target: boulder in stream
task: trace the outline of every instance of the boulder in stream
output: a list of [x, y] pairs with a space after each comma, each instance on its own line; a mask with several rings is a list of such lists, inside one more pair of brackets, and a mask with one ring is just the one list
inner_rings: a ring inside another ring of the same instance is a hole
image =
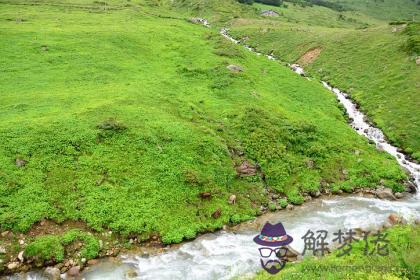
[[44, 271], [44, 275], [47, 279], [52, 280], [60, 280], [60, 269], [59, 269], [55, 267], [47, 267]]
[[302, 257], [301, 254], [288, 245], [289, 246], [285, 246], [288, 250], [284, 259], [289, 262], [293, 262], [298, 260]]
[[380, 188], [376, 190], [376, 196], [381, 199], [394, 200], [396, 200], [396, 198], [392, 192], [392, 190], [388, 188]]
[[71, 268], [70, 268], [67, 273], [67, 276], [71, 277], [75, 277], [79, 276], [81, 269], [81, 267], [79, 266], [75, 266]]

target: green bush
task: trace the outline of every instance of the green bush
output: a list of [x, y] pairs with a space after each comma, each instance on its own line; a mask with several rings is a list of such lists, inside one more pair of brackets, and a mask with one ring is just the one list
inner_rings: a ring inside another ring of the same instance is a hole
[[80, 251], [80, 255], [82, 258], [91, 259], [95, 258], [98, 256], [100, 249], [100, 245], [98, 239], [92, 235], [86, 232], [76, 229], [67, 232], [62, 235], [48, 235], [37, 237], [33, 242], [29, 243], [24, 252], [25, 257], [34, 257], [42, 261], [45, 261], [53, 259], [58, 262], [63, 261], [65, 254], [66, 250], [66, 246], [70, 245], [73, 241], [80, 241], [83, 243], [82, 247]]
[[285, 208], [288, 204], [288, 203], [287, 199], [283, 198], [282, 199], [278, 199], [278, 204], [283, 208]]
[[54, 259], [58, 262], [62, 261], [64, 258], [64, 248], [60, 240], [60, 236], [49, 235], [43, 236], [37, 238], [25, 248], [24, 255], [27, 257], [34, 257], [39, 259], [43, 261]]
[[63, 235], [61, 240], [63, 245], [67, 246], [68, 245], [75, 241], [82, 241], [83, 243], [82, 250], [81, 248], [80, 254], [82, 258], [91, 259], [95, 258], [98, 256], [100, 249], [100, 245], [98, 239], [92, 235], [88, 233], [84, 232], [80, 230], [75, 229], [67, 232]]

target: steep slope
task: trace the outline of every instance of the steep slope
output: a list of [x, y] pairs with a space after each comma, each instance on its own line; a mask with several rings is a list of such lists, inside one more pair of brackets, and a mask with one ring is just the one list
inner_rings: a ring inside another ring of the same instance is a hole
[[[310, 74], [316, 77], [327, 80], [350, 93], [373, 122], [385, 132], [388, 138], [415, 158], [420, 160], [420, 146], [419, 111], [420, 101], [418, 80], [420, 76], [420, 69], [416, 63], [419, 45], [419, 29], [417, 24], [403, 25], [392, 25], [364, 14], [365, 10], [340, 12], [322, 7], [302, 7], [288, 4], [288, 7], [272, 8], [281, 14], [279, 18], [265, 19], [238, 19], [233, 21], [231, 33], [240, 38], [245, 38], [247, 43], [265, 52], [272, 51], [286, 61], [302, 63]], [[399, 18], [393, 14], [408, 16], [419, 13], [419, 9], [406, 11], [399, 6], [410, 7], [414, 5], [394, 1], [392, 8], [389, 1], [385, 1], [382, 7], [390, 10], [388, 20]], [[316, 50], [316, 57], [311, 56], [312, 50]], [[262, 5], [254, 5], [262, 9], [267, 8]], [[326, 14], [332, 19], [327, 21]], [[306, 56], [312, 57], [307, 61]]]
[[[45, 219], [61, 222], [67, 220], [82, 221], [92, 230], [111, 229], [115, 232], [134, 235], [142, 239], [158, 234], [164, 243], [179, 242], [185, 238], [193, 238], [198, 233], [222, 227], [224, 223], [245, 221], [260, 213], [260, 206], [269, 204], [268, 190], [296, 205], [303, 202], [302, 193], [325, 189], [350, 191], [357, 187], [376, 188], [380, 183], [399, 191], [406, 176], [391, 157], [378, 151], [349, 127], [333, 95], [315, 81], [306, 81], [279, 64], [245, 51], [220, 37], [218, 30], [192, 24], [169, 9], [143, 3], [120, 1], [96, 2], [68, 1], [1, 2], [0, 7], [1, 58], [0, 132], [0, 229], [26, 233], [35, 223]], [[243, 71], [233, 72], [226, 67], [232, 64], [240, 66]], [[236, 204], [229, 204], [228, 199], [232, 194], [236, 196]], [[251, 166], [246, 172], [241, 166]]]

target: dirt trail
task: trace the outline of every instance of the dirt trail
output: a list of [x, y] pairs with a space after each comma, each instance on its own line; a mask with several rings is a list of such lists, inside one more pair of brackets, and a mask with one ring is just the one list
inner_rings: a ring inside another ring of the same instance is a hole
[[318, 48], [315, 48], [308, 51], [297, 60], [297, 63], [303, 66], [304, 66], [308, 65], [312, 63], [317, 59], [320, 54], [322, 50], [319, 46]]

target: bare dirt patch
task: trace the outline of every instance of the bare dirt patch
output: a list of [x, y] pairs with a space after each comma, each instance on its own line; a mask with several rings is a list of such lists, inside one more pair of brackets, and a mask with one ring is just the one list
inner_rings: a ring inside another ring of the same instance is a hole
[[308, 65], [312, 63], [317, 59], [320, 54], [322, 50], [319, 46], [318, 48], [315, 48], [308, 51], [298, 59], [297, 63], [303, 66]]

